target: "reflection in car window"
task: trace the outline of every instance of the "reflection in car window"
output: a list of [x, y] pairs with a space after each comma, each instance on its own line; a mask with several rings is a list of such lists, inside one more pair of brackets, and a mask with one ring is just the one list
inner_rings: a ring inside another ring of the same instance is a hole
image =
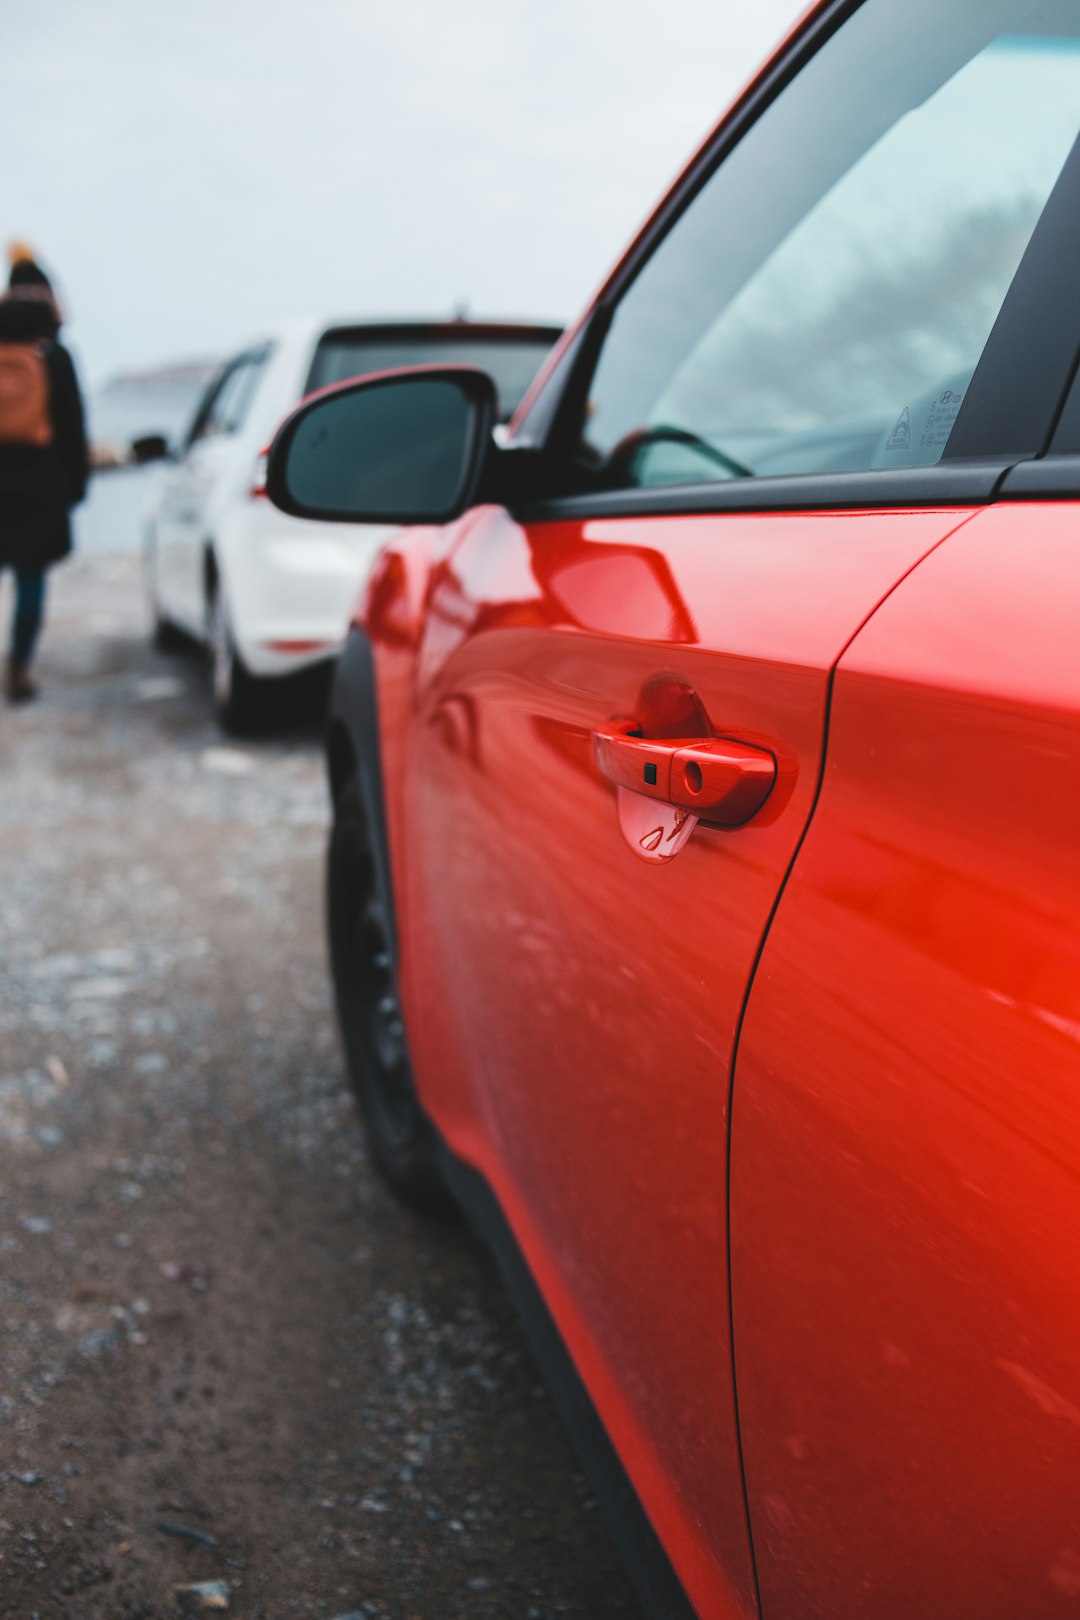
[[1080, 10], [1073, 0], [968, 0], [944, 10], [935, 0], [868, 0], [746, 135], [647, 263], [618, 305], [591, 390], [579, 457], [585, 482], [614, 487], [930, 464], [939, 460], [971, 377], [1042, 209], [1080, 129]]
[[488, 373], [495, 382], [500, 420], [507, 420], [513, 414], [558, 335], [556, 331], [540, 330], [535, 337], [524, 333], [503, 339], [471, 333], [464, 324], [460, 333], [403, 333], [398, 336], [371, 331], [342, 329], [325, 334], [318, 344], [308, 384], [308, 392], [367, 373], [406, 366], [441, 364], [474, 366]]

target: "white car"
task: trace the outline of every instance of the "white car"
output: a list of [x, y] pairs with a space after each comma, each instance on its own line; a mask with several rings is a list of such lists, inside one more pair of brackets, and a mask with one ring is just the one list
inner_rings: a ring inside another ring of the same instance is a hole
[[241, 730], [258, 720], [271, 679], [335, 658], [343, 644], [351, 610], [374, 555], [388, 529], [370, 526], [331, 526], [284, 516], [265, 497], [262, 456], [280, 420], [302, 397], [318, 389], [364, 373], [410, 365], [444, 362], [477, 365], [497, 380], [502, 418], [509, 419], [560, 332], [551, 326], [453, 320], [446, 322], [320, 321], [294, 325], [236, 355], [222, 367], [200, 402], [185, 442], [163, 471], [159, 493], [144, 523], [144, 562], [156, 638], [164, 644], [177, 630], [206, 642], [212, 650], [213, 690], [218, 715], [226, 729]]

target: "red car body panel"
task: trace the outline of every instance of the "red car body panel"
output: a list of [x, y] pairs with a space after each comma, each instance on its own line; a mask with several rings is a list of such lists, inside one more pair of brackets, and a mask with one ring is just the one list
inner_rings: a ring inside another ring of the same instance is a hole
[[733, 1119], [732, 1259], [736, 1360], [744, 1451], [764, 1614], [895, 1620], [1073, 1614], [1080, 1599], [1080, 1093], [1080, 861], [1080, 586], [1075, 505], [1053, 503], [991, 507], [946, 540], [878, 611], [842, 659], [835, 682], [824, 790], [761, 959], [740, 1044]]
[[[971, 514], [942, 510], [643, 518], [518, 525], [500, 508], [484, 508], [445, 531], [410, 531], [386, 554], [368, 595], [364, 623], [374, 649], [405, 1013], [420, 1097], [447, 1144], [491, 1184], [605, 1426], [692, 1601], [704, 1616], [748, 1615], [756, 1611], [732, 1381], [727, 1260], [727, 1120], [732, 1049], [748, 985], [775, 900], [808, 821], [819, 780], [830, 672], [860, 626], [901, 578]], [[685, 736], [688, 687], [712, 731], [771, 751], [778, 761], [778, 782], [763, 811], [744, 828], [697, 827], [677, 858], [661, 868], [637, 858], [617, 820], [615, 790], [594, 764], [590, 734], [614, 718], [646, 718], [657, 735]]]

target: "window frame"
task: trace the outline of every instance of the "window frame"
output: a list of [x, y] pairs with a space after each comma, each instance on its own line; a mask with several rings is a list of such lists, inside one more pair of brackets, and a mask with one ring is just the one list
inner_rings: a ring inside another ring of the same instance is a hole
[[220, 372], [207, 390], [193, 420], [185, 445], [185, 450], [209, 438], [231, 438], [243, 429], [243, 421], [233, 428], [214, 434], [207, 434], [205, 429], [228, 382], [245, 366], [250, 366], [255, 374], [254, 385], [245, 403], [244, 420], [249, 413], [259, 386], [260, 375], [272, 353], [273, 345], [268, 343], [250, 348], [232, 357], [222, 365]]
[[1075, 361], [1069, 388], [1062, 403], [1049, 445], [1043, 455], [1015, 468], [1006, 479], [1002, 493], [1006, 498], [1068, 498], [1080, 494], [1080, 354]]
[[226, 379], [236, 362], [230, 361], [223, 364], [214, 379], [207, 387], [197, 407], [184, 443], [184, 449], [188, 450], [205, 436], [203, 430]]
[[[1080, 304], [1070, 283], [1080, 256], [1080, 132], [1028, 243], [993, 327], [940, 461], [923, 467], [813, 473], [581, 493], [543, 494], [531, 480], [534, 495], [520, 515], [539, 520], [726, 512], [984, 505], [1002, 491], [1011, 468], [1044, 455], [1064, 410], [1080, 362]], [[550, 478], [569, 465], [580, 431], [588, 393], [617, 306], [645, 264], [746, 133], [763, 116], [794, 77], [866, 1], [834, 0], [823, 5], [744, 93], [643, 228], [600, 291], [577, 333], [518, 425], [512, 444], [543, 455]]]

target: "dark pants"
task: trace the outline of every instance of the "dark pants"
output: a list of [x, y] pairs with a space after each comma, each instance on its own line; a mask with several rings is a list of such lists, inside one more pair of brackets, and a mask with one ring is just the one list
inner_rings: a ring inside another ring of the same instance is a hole
[[12, 662], [19, 667], [27, 667], [31, 662], [44, 615], [46, 576], [43, 570], [36, 571], [15, 569], [16, 592], [10, 648]]

